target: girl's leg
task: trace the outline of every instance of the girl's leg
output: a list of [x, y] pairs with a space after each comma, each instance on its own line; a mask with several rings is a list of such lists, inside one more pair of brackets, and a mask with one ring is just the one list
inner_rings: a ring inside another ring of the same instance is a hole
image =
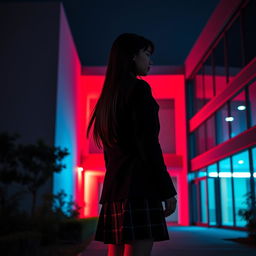
[[132, 243], [126, 244], [125, 243], [124, 252], [124, 256], [149, 256], [151, 255], [151, 251], [153, 246], [153, 239], [147, 239], [145, 240], [137, 240], [130, 242]]
[[108, 244], [108, 255], [106, 256], [123, 256], [124, 249], [124, 245], [122, 244]]

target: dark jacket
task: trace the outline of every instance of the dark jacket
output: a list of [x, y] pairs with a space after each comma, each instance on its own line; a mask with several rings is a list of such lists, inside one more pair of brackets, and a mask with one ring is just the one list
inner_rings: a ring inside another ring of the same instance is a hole
[[104, 147], [104, 156], [106, 168], [106, 172], [101, 197], [99, 202], [102, 203], [108, 201], [115, 201], [127, 198], [155, 198], [163, 200], [173, 197], [177, 194], [166, 168], [158, 138], [160, 127], [158, 114], [159, 106], [153, 97], [151, 92], [151, 88], [148, 83], [143, 80], [132, 78], [127, 78], [122, 87], [117, 103], [118, 137], [119, 139], [117, 144], [114, 148]]

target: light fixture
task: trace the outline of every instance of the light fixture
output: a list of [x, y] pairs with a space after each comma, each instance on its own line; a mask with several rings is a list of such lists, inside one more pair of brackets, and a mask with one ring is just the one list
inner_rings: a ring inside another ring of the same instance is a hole
[[238, 110], [242, 110], [241, 111], [246, 109], [246, 106], [242, 105], [241, 105], [237, 107]]
[[80, 172], [84, 171], [83, 170], [83, 167], [77, 167], [77, 171]]
[[[231, 178], [233, 176], [235, 178], [249, 178], [251, 177], [251, 173], [249, 172], [233, 172], [235, 173], [227, 172], [218, 172], [220, 173], [214, 172], [209, 172], [208, 175], [210, 177], [214, 177], [227, 178]], [[256, 173], [254, 173], [253, 176], [256, 177]]]
[[225, 121], [230, 122], [232, 122], [234, 119], [235, 118], [231, 116], [229, 117], [225, 117]]

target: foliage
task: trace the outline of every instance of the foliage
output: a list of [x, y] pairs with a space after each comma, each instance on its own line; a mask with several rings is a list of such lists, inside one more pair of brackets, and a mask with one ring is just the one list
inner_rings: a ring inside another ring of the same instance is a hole
[[249, 192], [245, 194], [246, 199], [244, 203], [248, 206], [247, 207], [246, 209], [240, 209], [238, 212], [239, 215], [247, 222], [246, 226], [248, 231], [248, 235], [251, 237], [254, 237], [256, 240], [256, 206], [255, 199], [252, 194], [253, 193]]
[[9, 134], [5, 132], [0, 134], [0, 179], [1, 183], [6, 185], [15, 182], [19, 182], [20, 180], [20, 176], [18, 175], [17, 168], [18, 163], [17, 160], [17, 146], [15, 143], [16, 139], [20, 136], [16, 134], [14, 135], [9, 135]]
[[[77, 219], [81, 208], [62, 190], [55, 195], [50, 193], [43, 196], [43, 203], [37, 207], [36, 202], [38, 189], [46, 183], [53, 173], [59, 173], [66, 167], [62, 162], [63, 158], [68, 155], [67, 150], [45, 144], [42, 140], [38, 140], [35, 144], [18, 144], [16, 141], [19, 136], [6, 133], [0, 133], [0, 250], [8, 249], [9, 255], [17, 255], [17, 252], [22, 255], [35, 255], [40, 247], [40, 252], [44, 250], [58, 245], [63, 239], [77, 243], [81, 240], [88, 231], [92, 229], [86, 224], [86, 232], [84, 223]], [[19, 205], [22, 200], [23, 195], [29, 193], [32, 197], [32, 202], [31, 215], [26, 212], [21, 212]], [[63, 249], [61, 256], [65, 254], [65, 246], [61, 245], [55, 249]], [[18, 188], [13, 190], [13, 184]], [[44, 255], [50, 255], [47, 251]], [[85, 239], [89, 239], [88, 234]], [[24, 251], [25, 247], [29, 251]], [[76, 250], [82, 250], [77, 247]]]
[[81, 208], [78, 204], [73, 201], [71, 196], [70, 195], [69, 200], [66, 199], [67, 195], [63, 190], [60, 190], [56, 195], [52, 194], [45, 194], [43, 197], [43, 205], [37, 211], [42, 213], [41, 214], [47, 215], [47, 213], [51, 213], [58, 217], [58, 218], [62, 220], [76, 218], [79, 216], [79, 212]]
[[68, 155], [67, 149], [62, 150], [58, 147], [50, 146], [45, 144], [42, 140], [37, 140], [36, 144], [20, 145], [18, 147], [18, 159], [22, 166], [24, 173], [22, 176], [21, 183], [26, 186], [27, 190], [32, 194], [32, 208], [31, 210], [33, 215], [35, 209], [37, 192], [40, 187], [45, 184], [47, 180], [51, 177], [54, 172], [57, 173], [61, 171], [66, 166], [61, 163], [61, 161], [64, 157]]
[[[16, 134], [15, 135], [11, 135], [5, 132], [0, 134], [0, 235], [7, 234], [13, 232], [27, 230], [34, 230], [36, 219], [40, 218], [46, 221], [46, 218], [53, 219], [51, 214], [52, 206], [49, 205], [47, 211], [40, 215], [34, 216], [36, 203], [37, 192], [39, 188], [47, 182], [54, 172], [59, 172], [66, 167], [61, 162], [64, 157], [68, 154], [67, 149], [62, 150], [58, 147], [51, 146], [46, 144], [41, 140], [39, 140], [34, 144], [18, 144], [17, 140], [20, 136]], [[22, 200], [23, 195], [29, 193], [32, 195], [31, 217], [30, 218], [26, 212], [20, 212], [19, 204]]]

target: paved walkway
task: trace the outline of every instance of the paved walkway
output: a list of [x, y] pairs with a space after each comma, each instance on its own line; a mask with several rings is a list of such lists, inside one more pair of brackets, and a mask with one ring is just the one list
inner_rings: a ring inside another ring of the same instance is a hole
[[[170, 240], [158, 242], [154, 243], [151, 256], [187, 256], [191, 255], [196, 256], [252, 256], [256, 255], [256, 247], [253, 247], [237, 243], [226, 239], [238, 238], [247, 236], [246, 232], [242, 231], [230, 230], [225, 229], [190, 226], [186, 227], [182, 226], [170, 226], [168, 227], [170, 238]], [[92, 241], [85, 251], [79, 256], [107, 256], [107, 245], [103, 243], [96, 241]]]

